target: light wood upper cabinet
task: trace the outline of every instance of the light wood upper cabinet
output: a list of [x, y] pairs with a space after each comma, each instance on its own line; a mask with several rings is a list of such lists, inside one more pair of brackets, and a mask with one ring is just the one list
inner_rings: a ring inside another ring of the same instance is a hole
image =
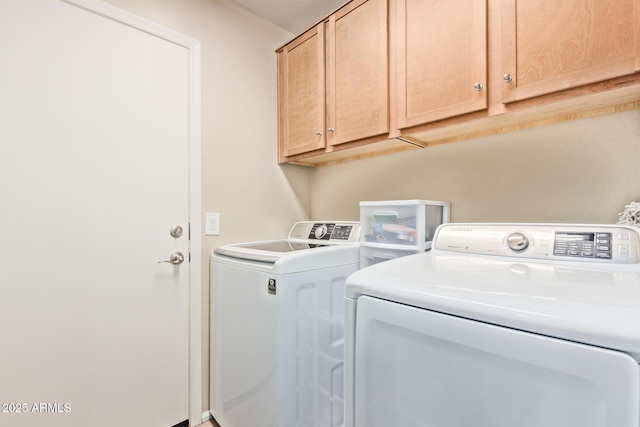
[[389, 133], [388, 65], [387, 0], [367, 0], [365, 1], [354, 1], [331, 16], [326, 24], [327, 44], [327, 141], [331, 146]]
[[304, 157], [333, 151], [336, 147], [346, 143], [367, 144], [371, 139], [384, 140], [389, 136], [388, 15], [387, 0], [354, 0], [330, 16], [320, 24], [277, 51], [278, 55], [279, 137], [279, 161], [283, 162]]
[[396, 82], [395, 86], [398, 128], [402, 129], [487, 108], [487, 35], [486, 0], [394, 0], [392, 4], [393, 21], [396, 25], [394, 37], [395, 49]]
[[640, 0], [502, 0], [502, 58], [504, 79], [502, 93], [503, 102], [507, 103], [552, 93], [579, 86], [634, 73], [640, 69]]
[[640, 107], [640, 0], [353, 0], [278, 51], [279, 161], [308, 165], [325, 165], [527, 128]]
[[324, 61], [325, 55], [324, 42], [324, 25], [321, 24], [311, 29], [283, 48], [278, 53], [278, 105], [279, 127], [279, 153], [281, 160], [285, 157], [320, 149], [325, 147], [324, 129], [325, 103], [325, 82]]

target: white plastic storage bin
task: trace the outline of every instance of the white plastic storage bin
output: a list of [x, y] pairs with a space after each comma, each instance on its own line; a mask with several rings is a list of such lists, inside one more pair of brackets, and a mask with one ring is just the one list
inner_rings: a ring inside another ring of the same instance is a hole
[[360, 201], [361, 245], [381, 247], [397, 247], [424, 251], [430, 247], [436, 229], [440, 224], [449, 222], [449, 210], [450, 206], [449, 202], [422, 200], [398, 200], [394, 201]]
[[437, 227], [441, 224], [449, 222], [450, 212], [450, 206], [449, 202], [422, 200], [395, 200], [393, 201], [366, 201], [360, 202], [360, 220], [361, 224], [360, 239], [360, 264], [361, 268], [391, 259], [426, 251], [431, 248], [431, 243]]
[[360, 268], [362, 268], [382, 262], [409, 255], [424, 252], [424, 250], [411, 250], [394, 248], [386, 247], [388, 248], [380, 247], [373, 247], [361, 245], [360, 250]]

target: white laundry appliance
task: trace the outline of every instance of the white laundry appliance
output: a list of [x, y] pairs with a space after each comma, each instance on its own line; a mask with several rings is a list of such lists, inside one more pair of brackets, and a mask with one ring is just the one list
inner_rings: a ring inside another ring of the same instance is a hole
[[287, 239], [236, 244], [219, 247], [212, 252], [211, 263], [211, 413], [222, 427], [280, 427], [299, 426], [336, 427], [344, 424], [343, 354], [344, 332], [344, 286], [347, 276], [359, 268], [359, 222], [315, 222], [305, 221], [294, 224]]
[[516, 224], [448, 224], [438, 227], [431, 252], [408, 256], [362, 269], [350, 276], [346, 284], [345, 375], [346, 427], [639, 427], [640, 395], [640, 247], [638, 229], [623, 226]]

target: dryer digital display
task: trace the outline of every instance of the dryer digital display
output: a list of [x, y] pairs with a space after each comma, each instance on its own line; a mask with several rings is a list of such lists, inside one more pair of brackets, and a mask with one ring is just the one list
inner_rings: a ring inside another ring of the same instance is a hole
[[566, 232], [560, 231], [555, 233], [554, 255], [561, 256], [566, 256], [588, 258], [611, 259], [612, 255], [612, 233], [578, 232]]

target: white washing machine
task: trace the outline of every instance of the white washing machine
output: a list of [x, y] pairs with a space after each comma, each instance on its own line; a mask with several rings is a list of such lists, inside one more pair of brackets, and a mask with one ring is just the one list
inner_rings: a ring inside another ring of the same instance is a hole
[[351, 427], [639, 427], [640, 383], [640, 249], [638, 229], [619, 226], [496, 224], [446, 224], [437, 229], [432, 252], [400, 258], [360, 270], [349, 277], [346, 285], [345, 368], [346, 426]]
[[344, 286], [347, 276], [359, 268], [359, 222], [305, 222], [294, 224], [287, 239], [228, 245], [214, 249], [211, 259], [211, 304], [212, 310], [211, 337], [211, 413], [222, 427], [239, 427], [340, 426], [344, 424], [343, 356], [344, 352]]

